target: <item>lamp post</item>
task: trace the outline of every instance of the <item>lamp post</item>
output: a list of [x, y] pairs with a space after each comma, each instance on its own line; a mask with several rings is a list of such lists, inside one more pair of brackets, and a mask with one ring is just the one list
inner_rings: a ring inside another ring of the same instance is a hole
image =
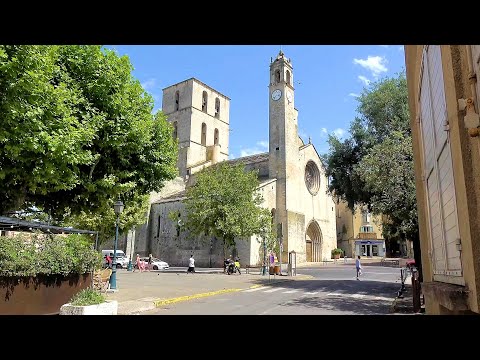
[[133, 235], [130, 240], [131, 245], [130, 246], [130, 252], [129, 261], [127, 269], [127, 271], [130, 271], [130, 273], [133, 269], [132, 260], [133, 248], [132, 250], [133, 244]]
[[266, 241], [265, 236], [263, 236], [263, 259], [263, 264], [262, 275], [265, 276], [267, 275], [267, 257], [266, 250], [267, 252]]
[[115, 290], [116, 290], [116, 256], [118, 237], [118, 233], [119, 217], [123, 210], [124, 206], [123, 202], [119, 199], [114, 205], [114, 210], [117, 217], [116, 218], [116, 230], [114, 244], [114, 252], [112, 268], [112, 273], [110, 279], [110, 289]]

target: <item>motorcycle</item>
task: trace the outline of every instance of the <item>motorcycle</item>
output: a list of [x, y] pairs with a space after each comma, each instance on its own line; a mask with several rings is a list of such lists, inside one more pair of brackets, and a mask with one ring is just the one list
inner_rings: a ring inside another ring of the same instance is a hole
[[241, 276], [240, 265], [240, 264], [238, 260], [237, 261], [225, 262], [226, 269], [226, 273], [229, 275], [234, 274], [238, 272]]

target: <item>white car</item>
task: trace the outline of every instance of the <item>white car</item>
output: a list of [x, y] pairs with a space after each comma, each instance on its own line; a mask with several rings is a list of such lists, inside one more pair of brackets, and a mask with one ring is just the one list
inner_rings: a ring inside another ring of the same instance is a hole
[[[157, 258], [152, 258], [152, 262], [151, 267], [152, 270], [164, 270], [169, 269], [169, 265], [168, 263]], [[141, 257], [140, 260], [146, 263], [146, 266], [148, 266], [148, 262], [149, 258], [147, 257]], [[137, 266], [135, 263], [135, 268], [137, 268]]]

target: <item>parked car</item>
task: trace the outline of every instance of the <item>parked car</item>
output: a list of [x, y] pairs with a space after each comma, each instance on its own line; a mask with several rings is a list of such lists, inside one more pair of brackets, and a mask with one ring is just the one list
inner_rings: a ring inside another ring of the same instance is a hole
[[[168, 263], [157, 258], [152, 258], [152, 262], [151, 267], [152, 270], [164, 270], [169, 269], [169, 265]], [[148, 264], [149, 257], [141, 257], [140, 260]], [[137, 265], [138, 264], [135, 264], [135, 268], [138, 268]]]
[[[117, 250], [116, 253], [116, 268], [119, 269], [126, 268], [128, 267], [129, 259], [126, 255], [122, 250]], [[102, 250], [102, 254], [104, 259], [104, 267], [106, 267], [107, 266], [106, 261], [106, 255], [108, 254], [112, 260], [113, 262], [113, 257], [114, 251], [112, 250]]]

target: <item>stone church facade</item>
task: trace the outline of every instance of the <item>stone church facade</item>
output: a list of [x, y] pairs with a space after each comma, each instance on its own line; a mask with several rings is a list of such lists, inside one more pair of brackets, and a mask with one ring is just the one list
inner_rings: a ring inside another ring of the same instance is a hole
[[[191, 184], [196, 172], [218, 162], [243, 163], [246, 170], [259, 169], [259, 189], [264, 199], [262, 206], [269, 209], [276, 224], [282, 223], [282, 262], [287, 263], [289, 251], [296, 251], [297, 264], [307, 261], [318, 262], [331, 257], [331, 250], [337, 246], [335, 204], [331, 196], [327, 194], [328, 184], [323, 165], [313, 144], [303, 142], [298, 133], [298, 112], [294, 105], [293, 69], [291, 61], [281, 52], [270, 63], [269, 106], [269, 152], [229, 160], [229, 98], [196, 79], [192, 78], [163, 89], [162, 110], [174, 128], [173, 135], [178, 139], [179, 149], [178, 166], [179, 176], [165, 186], [160, 193], [151, 195], [151, 206], [147, 223], [138, 227], [134, 233], [130, 232], [123, 242], [127, 253], [152, 254], [174, 266], [186, 266], [189, 257], [193, 252], [198, 267], [222, 267], [224, 254], [222, 240], [213, 239], [186, 239], [185, 234], [177, 231], [178, 225], [168, 217], [170, 212], [183, 209], [182, 201], [185, 197], [185, 189]], [[254, 236], [247, 239], [236, 239], [237, 246], [233, 253], [242, 258], [242, 265], [261, 263], [260, 254], [261, 241]]]

